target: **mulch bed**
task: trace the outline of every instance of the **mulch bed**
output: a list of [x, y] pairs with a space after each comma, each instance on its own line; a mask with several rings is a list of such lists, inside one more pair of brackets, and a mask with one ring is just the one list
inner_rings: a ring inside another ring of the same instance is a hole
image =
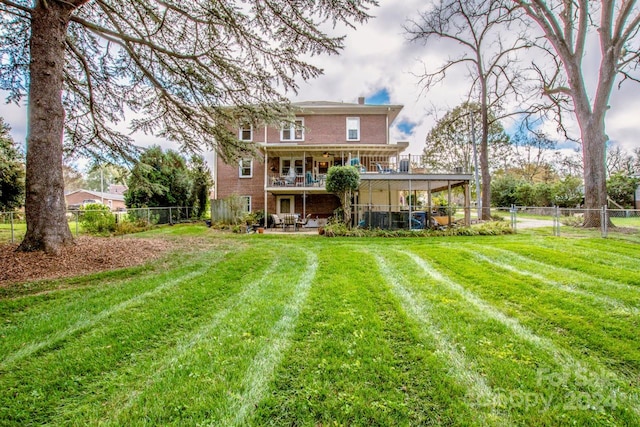
[[143, 264], [148, 261], [159, 257], [173, 246], [166, 241], [155, 239], [115, 238], [104, 238], [82, 236], [75, 238], [75, 244], [62, 249], [61, 254], [56, 256], [38, 252], [27, 253], [15, 251], [19, 244], [0, 244], [0, 287], [15, 283], [46, 279], [52, 279], [77, 276], [91, 273]]

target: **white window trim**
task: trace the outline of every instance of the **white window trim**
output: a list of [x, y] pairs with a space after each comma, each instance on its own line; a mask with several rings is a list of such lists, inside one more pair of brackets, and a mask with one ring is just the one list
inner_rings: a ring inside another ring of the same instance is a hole
[[[360, 141], [361, 132], [360, 121], [360, 117], [347, 117], [346, 120], [346, 140], [349, 141]], [[349, 125], [349, 121], [351, 120], [356, 120], [357, 122], [357, 138], [350, 138], [349, 135], [349, 129], [350, 131]]]
[[290, 161], [290, 167], [296, 167], [296, 161], [300, 161], [302, 165], [302, 169], [303, 170], [299, 171], [296, 170], [296, 174], [302, 174], [304, 169], [304, 158], [300, 157], [293, 158], [289, 158], [281, 157], [280, 160], [280, 166], [279, 170], [281, 174], [284, 174], [289, 173], [284, 171], [284, 165], [285, 161]]
[[[280, 136], [280, 141], [304, 141], [305, 137], [304, 118], [295, 118], [293, 123], [286, 123], [281, 127]], [[295, 136], [297, 127], [295, 124], [296, 122], [300, 122], [301, 138], [296, 140]], [[289, 130], [292, 137], [291, 139], [284, 139], [284, 133], [285, 129]], [[289, 126], [285, 128], [285, 125]]]
[[[253, 159], [244, 158], [246, 159], [240, 159], [239, 170], [238, 168], [239, 174], [239, 178], [243, 179], [246, 178], [253, 178], [253, 164], [254, 166]], [[250, 162], [250, 166], [249, 167], [250, 171], [249, 175], [243, 175], [243, 162], [248, 160]]]
[[[249, 213], [252, 212], [252, 196], [245, 195], [247, 196], [241, 196], [246, 199], [245, 200], [246, 202], [244, 206], [245, 212]], [[247, 209], [249, 210], [246, 210]]]
[[[293, 214], [295, 211], [295, 196], [276, 196], [276, 214]], [[280, 208], [281, 206], [281, 200], [284, 199], [289, 199], [290, 201], [291, 211], [289, 212], [281, 212]]]
[[253, 141], [253, 126], [251, 125], [249, 125], [250, 131], [250, 135], [249, 139], [243, 139], [243, 126], [240, 126], [238, 136], [239, 140], [244, 141]]

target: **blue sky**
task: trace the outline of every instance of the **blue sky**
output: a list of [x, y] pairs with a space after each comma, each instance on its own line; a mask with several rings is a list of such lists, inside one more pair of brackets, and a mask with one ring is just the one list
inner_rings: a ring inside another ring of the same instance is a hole
[[[382, 105], [386, 105], [391, 104], [389, 91], [387, 88], [383, 88], [376, 91], [371, 95], [365, 97], [367, 104]], [[403, 119], [394, 123], [394, 127], [400, 131], [404, 135], [408, 137], [412, 135], [416, 126], [416, 123], [412, 122], [407, 119]]]

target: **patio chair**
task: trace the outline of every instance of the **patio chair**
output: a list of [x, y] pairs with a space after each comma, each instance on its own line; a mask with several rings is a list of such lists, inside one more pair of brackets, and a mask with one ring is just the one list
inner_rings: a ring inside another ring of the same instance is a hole
[[357, 168], [359, 171], [360, 172], [365, 172], [367, 171], [365, 167], [361, 164], [359, 158], [352, 158], [350, 162], [350, 165]]
[[279, 216], [275, 214], [271, 214], [271, 216], [273, 223], [273, 228], [280, 227], [283, 225], [283, 221], [282, 220]]
[[305, 218], [304, 220], [298, 220], [297, 222], [297, 226], [301, 227], [305, 227], [308, 223], [310, 218], [311, 218], [311, 214], [308, 214]]
[[284, 177], [284, 181], [286, 185], [291, 186], [295, 186], [297, 177], [296, 174], [295, 170], [293, 167], [289, 169], [289, 173]]
[[380, 163], [376, 163], [376, 168], [379, 174], [389, 174], [394, 172], [394, 171], [388, 168], [383, 168], [381, 164]]
[[318, 179], [314, 179], [310, 171], [307, 171], [306, 174], [306, 186], [311, 186], [319, 183], [319, 181]]
[[283, 231], [286, 231], [287, 227], [293, 227], [294, 231], [298, 230], [297, 229], [297, 220], [295, 215], [291, 214], [285, 214], [283, 218]]

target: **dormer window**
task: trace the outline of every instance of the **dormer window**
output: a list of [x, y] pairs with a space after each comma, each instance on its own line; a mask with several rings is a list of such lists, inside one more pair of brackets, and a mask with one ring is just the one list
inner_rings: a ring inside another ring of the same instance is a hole
[[301, 117], [300, 119], [295, 119], [294, 123], [287, 123], [283, 124], [281, 131], [281, 141], [304, 141], [304, 121]]
[[240, 127], [239, 134], [239, 139], [242, 141], [252, 141], [253, 139], [253, 132], [252, 125], [249, 123], [245, 123]]
[[346, 122], [346, 137], [347, 141], [360, 141], [360, 117], [347, 117]]

